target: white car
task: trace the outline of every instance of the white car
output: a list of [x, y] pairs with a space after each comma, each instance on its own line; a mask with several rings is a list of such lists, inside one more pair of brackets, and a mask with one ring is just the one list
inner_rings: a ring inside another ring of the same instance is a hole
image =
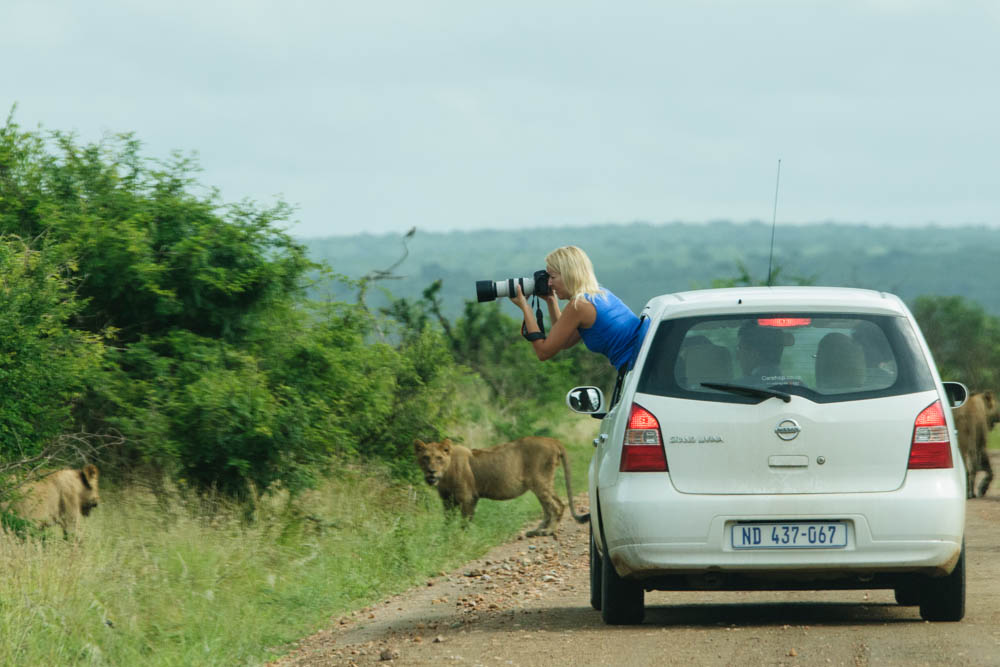
[[965, 605], [965, 473], [950, 410], [965, 401], [968, 390], [959, 383], [942, 383], [918, 325], [904, 303], [893, 294], [857, 289], [810, 287], [707, 289], [652, 298], [641, 314], [652, 321], [633, 370], [620, 377], [609, 403], [598, 387], [575, 387], [566, 397], [571, 409], [603, 419], [589, 471], [591, 522], [591, 602], [609, 625], [642, 623], [645, 590], [743, 590], [894, 589], [898, 604], [919, 606], [921, 617], [934, 621], [961, 621]]

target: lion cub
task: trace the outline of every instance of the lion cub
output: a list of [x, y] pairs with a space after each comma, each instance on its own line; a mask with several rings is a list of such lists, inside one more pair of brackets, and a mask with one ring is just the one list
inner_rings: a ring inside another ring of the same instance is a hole
[[56, 471], [28, 485], [24, 490], [24, 495], [15, 506], [15, 511], [22, 517], [36, 521], [42, 526], [58, 524], [66, 536], [76, 528], [80, 516], [87, 516], [99, 503], [98, 482], [98, 468], [91, 463], [80, 469], [67, 469]]
[[472, 519], [478, 498], [506, 500], [515, 498], [530, 490], [535, 494], [542, 506], [544, 517], [538, 528], [527, 532], [527, 536], [555, 535], [558, 522], [566, 508], [554, 491], [554, 478], [557, 465], [562, 463], [571, 513], [578, 523], [589, 521], [589, 514], [578, 515], [572, 503], [573, 496], [568, 458], [564, 447], [560, 441], [547, 437], [524, 437], [517, 440], [485, 449], [470, 449], [449, 441], [426, 443], [418, 439], [414, 444], [416, 457], [428, 484], [436, 487], [447, 511], [457, 505], [466, 519]]

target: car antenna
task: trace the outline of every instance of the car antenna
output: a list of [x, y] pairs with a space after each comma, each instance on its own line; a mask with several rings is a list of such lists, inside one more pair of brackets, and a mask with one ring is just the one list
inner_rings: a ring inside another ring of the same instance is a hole
[[780, 176], [781, 160], [779, 157], [777, 165], [777, 170], [775, 192], [773, 213], [772, 222], [772, 229], [771, 238], [767, 279], [767, 286], [771, 287], [772, 277], [772, 266], [775, 228], [776, 222], [776, 214], [778, 199], [778, 192], [780, 181]]

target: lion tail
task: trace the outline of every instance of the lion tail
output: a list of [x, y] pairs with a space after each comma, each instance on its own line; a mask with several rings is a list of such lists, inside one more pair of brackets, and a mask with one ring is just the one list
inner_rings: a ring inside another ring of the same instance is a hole
[[563, 467], [568, 499], [568, 503], [570, 511], [574, 519], [579, 523], [587, 523], [590, 519], [590, 513], [578, 514], [574, 502], [574, 496], [571, 484], [571, 471], [567, 453], [564, 447], [560, 447], [560, 454]]

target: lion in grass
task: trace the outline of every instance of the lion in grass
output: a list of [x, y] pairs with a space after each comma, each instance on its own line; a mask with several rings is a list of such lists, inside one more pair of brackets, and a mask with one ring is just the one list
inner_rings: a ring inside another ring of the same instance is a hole
[[23, 518], [33, 520], [41, 526], [60, 525], [65, 536], [76, 529], [80, 516], [86, 516], [99, 504], [98, 479], [98, 468], [92, 464], [87, 464], [81, 469], [66, 469], [53, 472], [26, 486], [21, 497], [14, 506], [14, 511]]
[[[992, 481], [993, 473], [986, 447], [989, 433], [992, 428], [1000, 419], [1000, 405], [992, 391], [972, 393], [964, 404], [953, 411], [959, 440], [959, 447], [965, 462], [967, 474], [967, 497], [972, 499], [975, 495], [984, 496]], [[980, 482], [977, 490], [975, 483], [976, 477], [979, 470], [985, 471], [986, 475]]]
[[472, 519], [478, 499], [506, 500], [518, 497], [530, 490], [536, 495], [543, 509], [543, 520], [537, 528], [526, 533], [529, 537], [555, 534], [565, 506], [554, 490], [554, 478], [557, 466], [562, 464], [571, 513], [578, 523], [589, 521], [589, 514], [578, 515], [574, 507], [569, 462], [565, 448], [559, 440], [547, 437], [525, 437], [487, 449], [470, 449], [448, 441], [426, 443], [417, 439], [414, 444], [416, 458], [428, 484], [437, 488], [447, 511], [458, 506], [466, 519]]

